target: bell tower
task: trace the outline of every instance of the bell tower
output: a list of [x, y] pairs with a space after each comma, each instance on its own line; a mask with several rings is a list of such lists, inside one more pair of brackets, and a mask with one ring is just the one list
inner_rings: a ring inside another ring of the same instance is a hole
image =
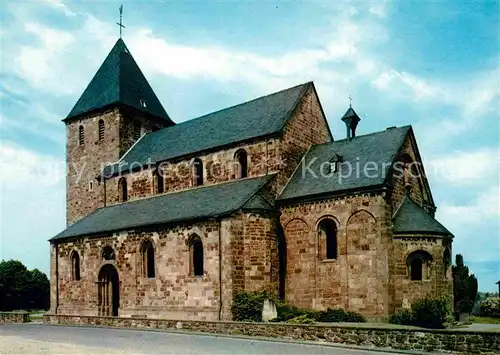
[[103, 187], [97, 179], [104, 165], [116, 162], [143, 134], [175, 124], [168, 115], [122, 39], [120, 37], [68, 115], [63, 121], [66, 125], [66, 153], [67, 175], [66, 187], [67, 213], [67, 225], [71, 224], [104, 205]]

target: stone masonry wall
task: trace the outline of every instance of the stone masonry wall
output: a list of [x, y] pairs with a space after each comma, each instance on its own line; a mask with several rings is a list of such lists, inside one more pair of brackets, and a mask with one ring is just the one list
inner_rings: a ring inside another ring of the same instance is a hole
[[[283, 227], [286, 241], [286, 261], [285, 294], [286, 300], [300, 307], [321, 309], [338, 307], [370, 316], [388, 316], [390, 311], [389, 288], [389, 273], [388, 262], [392, 233], [390, 229], [390, 209], [382, 195], [363, 195], [287, 206], [281, 208], [281, 223]], [[336, 259], [325, 259], [320, 252], [323, 237], [318, 231], [318, 223], [326, 218], [333, 220], [337, 227], [337, 246], [338, 254]]]
[[[204, 154], [197, 156], [203, 163], [204, 171], [204, 186], [236, 179], [236, 165], [235, 154], [240, 150], [246, 150], [248, 157], [248, 177], [255, 177], [277, 172], [279, 168], [278, 151], [278, 139], [269, 139], [256, 142], [243, 144], [232, 148]], [[127, 179], [128, 195], [130, 200], [150, 196], [156, 193], [157, 182], [153, 177], [154, 168], [147, 168], [140, 171], [125, 174], [106, 180], [106, 196], [107, 204], [119, 203], [119, 193], [118, 182], [121, 177]], [[163, 172], [164, 186], [164, 192], [178, 191], [195, 187], [194, 183], [193, 164], [194, 157], [185, 160], [164, 162], [160, 164], [159, 169]]]
[[277, 178], [277, 190], [279, 194], [285, 185], [304, 155], [311, 145], [329, 142], [332, 140], [326, 119], [321, 109], [321, 105], [314, 89], [311, 85], [294, 113], [292, 117], [286, 124], [283, 135], [280, 142], [280, 151], [281, 171]]
[[498, 332], [485, 332], [458, 330], [436, 330], [399, 328], [395, 326], [388, 327], [352, 326], [338, 324], [332, 325], [299, 325], [280, 323], [256, 323], [193, 321], [135, 318], [99, 317], [92, 317], [64, 315], [45, 315], [43, 321], [47, 324], [67, 324], [126, 327], [149, 329], [201, 332], [216, 334], [242, 335], [246, 336], [278, 338], [307, 341], [317, 341], [325, 345], [341, 344], [367, 347], [442, 353], [494, 355], [500, 353], [500, 337]]
[[[408, 179], [407, 182], [411, 188], [409, 194], [412, 199], [428, 211], [432, 210], [433, 207], [430, 198], [429, 193], [425, 187], [424, 178], [420, 175], [424, 172], [416, 165], [412, 170], [414, 176], [408, 175]], [[391, 178], [391, 203], [394, 214], [397, 209], [403, 200], [403, 198], [408, 194], [405, 183], [401, 167], [399, 171], [393, 171]], [[400, 158], [397, 162], [402, 162], [405, 156], [409, 156], [411, 162], [415, 162], [419, 163], [417, 159], [415, 148], [412, 143], [410, 137], [407, 137], [399, 153]]]
[[29, 322], [30, 318], [29, 319], [29, 314], [26, 312], [0, 312], [0, 324], [24, 323]]
[[[242, 290], [271, 289], [271, 285], [275, 285], [277, 255], [274, 217], [254, 214], [238, 214], [230, 218], [169, 227], [133, 230], [101, 236], [78, 238], [57, 245], [51, 244], [51, 312], [79, 315], [98, 315], [99, 296], [98, 275], [103, 266], [110, 264], [116, 268], [119, 278], [119, 316], [138, 316], [192, 319], [231, 319], [231, 305], [234, 294]], [[190, 276], [190, 254], [188, 241], [195, 234], [202, 239], [204, 255], [204, 276]], [[151, 241], [154, 247], [155, 278], [147, 278], [143, 271], [143, 255], [140, 248], [145, 241]], [[71, 252], [77, 252], [80, 258], [80, 280], [72, 280]], [[105, 246], [109, 246], [114, 250], [115, 260], [103, 260], [102, 251]]]
[[[120, 146], [119, 157], [121, 158], [136, 142], [134, 130], [135, 124], [139, 124], [141, 128], [141, 136], [148, 133], [162, 128], [167, 126], [167, 122], [162, 119], [155, 119], [148, 115], [138, 110], [127, 107], [122, 107], [120, 110], [121, 115], [120, 128]], [[117, 162], [115, 160], [109, 163]]]
[[[451, 265], [445, 265], [443, 257], [446, 248], [451, 248], [451, 241], [442, 237], [430, 236], [413, 236], [409, 235], [404, 237], [394, 237], [394, 252], [393, 257], [395, 264], [395, 268], [393, 277], [394, 283], [394, 293], [392, 296], [394, 303], [396, 309], [403, 308], [410, 308], [413, 303], [424, 298], [437, 298], [444, 296], [453, 297], [453, 284], [451, 272]], [[427, 252], [433, 257], [427, 272], [424, 272], [423, 280], [419, 281], [411, 280], [408, 262], [407, 261], [408, 256], [415, 251], [423, 251]]]
[[266, 290], [273, 294], [277, 295], [278, 287], [278, 278], [279, 272], [276, 227], [276, 222], [274, 216], [263, 216], [253, 213], [246, 213], [243, 215], [244, 225], [243, 237], [244, 255], [243, 253], [245, 290], [250, 292], [253, 291]]
[[[152, 230], [141, 230], [124, 232], [97, 238], [84, 238], [60, 244], [58, 261], [59, 277], [59, 302], [58, 313], [98, 315], [98, 289], [97, 284], [99, 271], [104, 264], [112, 263], [118, 271], [120, 283], [120, 316], [142, 315], [155, 318], [162, 317], [176, 317], [188, 319], [218, 319], [220, 286], [219, 279], [219, 241], [218, 222], [209, 222]], [[188, 238], [196, 233], [202, 240], [204, 253], [204, 274], [202, 277], [189, 275], [189, 255]], [[139, 249], [145, 240], [151, 240], [155, 249], [155, 278], [149, 279], [142, 272], [142, 254]], [[78, 282], [71, 279], [71, 266], [70, 255], [73, 250], [79, 252], [81, 264], [81, 278]], [[104, 261], [100, 253], [104, 246], [110, 246], [115, 250], [116, 261]]]
[[[278, 192], [286, 183], [307, 150], [311, 145], [328, 142], [331, 140], [326, 119], [323, 115], [319, 100], [311, 86], [308, 91], [285, 127], [282, 138], [270, 138], [252, 142], [248, 142], [229, 148], [165, 162], [161, 163], [159, 170], [163, 172], [165, 192], [177, 191], [194, 187], [193, 161], [195, 157], [202, 161], [204, 170], [204, 186], [236, 179], [236, 166], [235, 155], [238, 150], [244, 149], [248, 155], [248, 177], [255, 177], [278, 172], [277, 183], [274, 193]], [[130, 199], [148, 196], [156, 191], [156, 183], [153, 178], [153, 169], [144, 169], [143, 171], [130, 173], [122, 175], [126, 179]], [[114, 177], [106, 182], [106, 198], [107, 204], [119, 203], [118, 180], [122, 177]], [[136, 162], [126, 162], [131, 165]], [[121, 149], [122, 155], [125, 150]]]
[[[133, 128], [134, 122], [139, 122], [142, 128], [142, 133], [150, 132], [155, 125], [160, 125], [136, 110], [121, 108], [116, 108], [70, 121], [66, 124], [66, 132], [67, 136], [66, 144], [67, 182], [67, 221], [68, 225], [87, 215], [95, 209], [104, 205], [104, 185], [96, 180], [105, 164], [117, 162], [122, 155], [129, 149], [136, 140], [133, 134]], [[104, 122], [104, 138], [99, 141], [99, 130], [98, 123], [101, 118]], [[79, 126], [84, 127], [84, 145], [79, 144]]]
[[[99, 185], [96, 179], [100, 171], [102, 162], [117, 161], [119, 157], [119, 132], [120, 118], [119, 109], [114, 109], [103, 113], [71, 121], [66, 126], [67, 137], [66, 146], [67, 180], [67, 221], [68, 225], [85, 216], [97, 208], [104, 205], [102, 185]], [[105, 127], [103, 140], [98, 140], [98, 122], [101, 118], [104, 122]], [[84, 126], [84, 145], [79, 145], [79, 126]], [[92, 182], [92, 189], [89, 187]]]

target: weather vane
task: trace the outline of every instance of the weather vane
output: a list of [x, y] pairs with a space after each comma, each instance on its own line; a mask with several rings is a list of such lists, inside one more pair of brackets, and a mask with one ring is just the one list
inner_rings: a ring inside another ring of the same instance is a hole
[[352, 98], [350, 94], [348, 98], [349, 98], [349, 103], [350, 101], [349, 106], [351, 109], [352, 105], [351, 107], [352, 102]]
[[120, 15], [120, 22], [118, 23], [119, 22], [115, 23], [119, 26], [120, 32], [120, 39], [122, 36], [122, 29], [126, 27], [123, 25], [122, 24], [122, 17], [123, 9], [123, 5], [120, 5], [119, 9]]

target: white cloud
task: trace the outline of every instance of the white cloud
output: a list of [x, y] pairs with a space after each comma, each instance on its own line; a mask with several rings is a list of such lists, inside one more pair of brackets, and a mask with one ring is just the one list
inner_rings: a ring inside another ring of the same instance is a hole
[[[474, 224], [477, 225], [489, 220], [496, 220], [499, 224], [500, 210], [500, 186], [492, 186], [479, 195], [472, 201], [468, 204], [458, 204], [443, 203], [439, 209], [440, 211], [439, 215], [444, 220], [449, 221], [448, 223], [458, 226]], [[498, 235], [498, 230], [496, 232]]]
[[[143, 69], [150, 73], [177, 77], [183, 79], [198, 77], [209, 78], [220, 81], [244, 80], [258, 86], [269, 87], [269, 83], [273, 80], [279, 80], [291, 83], [295, 83], [315, 78], [319, 81], [326, 77], [338, 79], [342, 73], [334, 70], [325, 68], [325, 63], [349, 63], [356, 68], [359, 62], [359, 72], [365, 74], [375, 68], [368, 55], [362, 55], [367, 29], [361, 24], [349, 21], [343, 21], [336, 25], [328, 37], [329, 41], [320, 48], [314, 49], [301, 48], [291, 52], [286, 52], [276, 56], [266, 56], [248, 52], [238, 52], [229, 48], [212, 46], [196, 47], [170, 43], [165, 39], [156, 37], [151, 30], [145, 29], [134, 32], [128, 40], [131, 50]], [[386, 38], [381, 35], [379, 39]]]
[[379, 0], [375, 2], [372, 2], [369, 6], [369, 12], [376, 16], [380, 18], [385, 18], [387, 14], [387, 1], [383, 0]]
[[438, 85], [429, 82], [410, 73], [402, 72], [393, 69], [389, 69], [382, 72], [379, 76], [372, 80], [372, 84], [378, 89], [390, 92], [399, 98], [410, 98], [415, 101], [426, 100], [445, 101], [448, 96], [446, 90]]
[[450, 201], [453, 197], [449, 194], [447, 201], [443, 201], [438, 208], [437, 213], [437, 219], [445, 225], [455, 236], [453, 247], [455, 253], [464, 255], [468, 261], [475, 262], [486, 262], [498, 264], [498, 260], [500, 256], [500, 187], [497, 185], [484, 188], [474, 199], [467, 203], [457, 203]]
[[71, 10], [67, 5], [60, 0], [43, 0], [43, 4], [44, 3], [53, 8], [61, 12], [67, 16], [76, 16], [76, 13]]
[[65, 212], [64, 202], [65, 172], [64, 161], [60, 162], [52, 156], [43, 155], [26, 149], [10, 142], [0, 141], [0, 191], [1, 195], [0, 208], [0, 239], [1, 253], [0, 258], [12, 258], [20, 260], [30, 268], [36, 267], [45, 272], [49, 272], [49, 245], [46, 241], [64, 228]]
[[2, 186], [6, 187], [25, 186], [35, 186], [40, 189], [49, 188], [60, 184], [65, 178], [65, 161], [60, 161], [51, 156], [45, 156], [29, 150], [10, 142], [0, 141], [0, 160], [1, 182]]
[[437, 156], [430, 160], [426, 169], [429, 176], [434, 182], [450, 184], [457, 186], [475, 185], [476, 186], [491, 183], [492, 179], [498, 181], [499, 168], [500, 164], [500, 153], [496, 149], [484, 148], [475, 151], [463, 152], [455, 152], [441, 157]]
[[29, 23], [24, 26], [26, 31], [35, 35], [39, 40], [39, 44], [22, 46], [16, 61], [17, 71], [21, 77], [28, 81], [38, 88], [49, 91], [53, 90], [67, 92], [64, 85], [60, 85], [61, 81], [67, 78], [64, 72], [60, 72], [63, 67], [61, 64], [65, 59], [65, 50], [74, 40], [74, 36], [67, 32], [51, 29], [35, 23]]
[[[468, 77], [458, 78], [454, 80], [441, 80], [437, 78], [429, 79], [405, 72], [399, 72], [393, 69], [385, 70], [372, 80], [371, 85], [385, 94], [388, 100], [392, 100], [397, 102], [408, 101], [413, 102], [409, 106], [421, 112], [421, 116], [418, 121], [413, 123], [417, 130], [421, 132], [419, 144], [426, 150], [436, 150], [436, 142], [440, 142], [439, 147], [452, 146], [459, 136], [480, 128], [500, 132], [498, 117], [500, 110], [500, 89], [498, 79], [498, 68], [473, 73]], [[431, 118], [433, 124], [428, 124]]]
[[[458, 108], [460, 112], [460, 119], [452, 119], [458, 125], [466, 127], [477, 120], [478, 116], [482, 116], [491, 112], [498, 114], [498, 99], [500, 95], [500, 88], [498, 78], [498, 67], [481, 73], [475, 73], [468, 78], [462, 78], [452, 81], [442, 81], [438, 79], [428, 79], [407, 72], [390, 69], [385, 70], [372, 80], [372, 85], [378, 89], [388, 93], [396, 99], [403, 100], [412, 100], [412, 101], [442, 106], [454, 106]], [[452, 120], [446, 122], [449, 126]], [[460, 129], [460, 133], [464, 130]]]
[[[340, 8], [344, 10], [335, 12], [331, 28], [317, 29], [321, 44], [311, 48], [301, 48], [276, 55], [262, 55], [257, 52], [244, 52], [221, 46], [194, 46], [172, 43], [166, 39], [157, 37], [148, 29], [129, 29], [127, 43], [141, 68], [148, 74], [169, 76], [185, 79], [203, 78], [225, 82], [231, 81], [246, 82], [262, 90], [282, 89], [283, 87], [314, 79], [318, 82], [322, 81], [341, 90], [346, 90], [346, 81], [352, 82], [356, 76], [365, 76], [371, 74], [376, 67], [375, 61], [370, 59], [368, 48], [386, 40], [388, 36], [383, 27], [366, 16], [360, 16], [359, 12], [368, 10], [360, 6], [356, 8], [348, 4]], [[82, 26], [75, 31], [70, 32], [52, 29], [35, 23], [28, 23], [24, 30], [38, 38], [39, 44], [22, 45], [18, 50], [16, 71], [36, 88], [58, 94], [70, 94], [75, 92], [75, 82], [89, 79], [78, 74], [94, 70], [97, 64], [95, 52], [103, 48], [109, 49], [116, 37], [116, 29], [112, 25], [101, 21], [90, 14], [79, 14]], [[345, 75], [344, 65], [348, 65], [352, 74], [348, 79]], [[56, 1], [50, 4], [59, 7], [63, 3]], [[92, 50], [92, 57], [84, 50], [88, 48]], [[331, 64], [330, 68], [325, 64]]]

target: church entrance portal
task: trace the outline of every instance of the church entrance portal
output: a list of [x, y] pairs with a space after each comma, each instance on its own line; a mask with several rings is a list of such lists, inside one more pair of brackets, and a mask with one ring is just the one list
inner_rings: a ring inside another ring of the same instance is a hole
[[118, 273], [116, 269], [113, 265], [107, 264], [102, 267], [99, 273], [98, 290], [98, 299], [99, 315], [104, 316], [118, 316], [119, 302], [119, 278]]

